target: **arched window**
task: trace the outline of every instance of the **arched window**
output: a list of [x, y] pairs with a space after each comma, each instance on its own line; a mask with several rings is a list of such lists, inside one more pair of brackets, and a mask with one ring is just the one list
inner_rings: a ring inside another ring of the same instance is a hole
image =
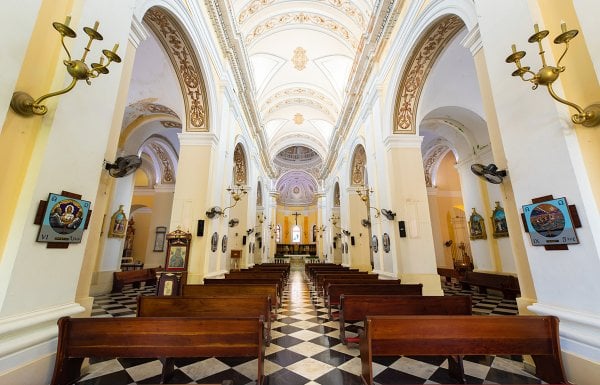
[[300, 243], [301, 241], [301, 231], [300, 226], [296, 225], [292, 228], [292, 243]]
[[280, 225], [277, 225], [276, 228], [276, 241], [278, 244], [281, 240], [281, 229]]

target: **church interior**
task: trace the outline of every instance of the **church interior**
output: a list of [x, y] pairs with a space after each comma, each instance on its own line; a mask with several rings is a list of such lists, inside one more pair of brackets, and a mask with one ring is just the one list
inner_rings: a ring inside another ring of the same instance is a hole
[[[4, 54], [0, 56], [0, 157], [2, 161], [0, 255], [0, 384], [111, 384], [160, 383], [169, 365], [174, 372], [168, 383], [243, 384], [456, 384], [454, 357], [467, 384], [564, 383], [595, 385], [600, 372], [600, 26], [596, 16], [600, 7], [594, 0], [181, 0], [25, 0], [1, 5]], [[422, 301], [468, 296], [468, 317], [429, 304], [421, 315], [388, 315], [422, 327], [439, 318], [448, 336], [458, 334], [458, 320], [467, 317], [473, 337], [497, 319], [514, 322], [508, 331], [490, 325], [497, 339], [519, 330], [518, 322], [550, 322], [554, 365], [539, 361], [537, 331], [529, 326], [519, 349], [483, 355], [500, 344], [475, 336], [485, 348], [465, 353], [444, 350], [443, 335], [429, 344], [440, 349], [437, 356], [415, 358], [420, 349], [401, 351], [401, 333], [392, 333], [381, 312], [343, 321], [341, 302], [333, 312], [336, 286], [345, 286], [348, 313], [352, 297], [379, 295], [370, 302], [398, 300], [397, 286], [417, 287]], [[78, 378], [69, 378], [83, 365], [65, 352], [77, 332], [82, 340], [121, 338], [144, 353], [140, 356], [102, 355], [107, 349], [90, 352]], [[276, 293], [268, 296], [268, 312], [245, 323], [232, 311], [249, 306], [252, 285], [263, 285], [278, 273]], [[182, 346], [200, 337], [195, 324], [221, 343], [218, 352], [192, 355]], [[232, 328], [250, 328], [259, 323], [258, 356], [230, 337]], [[185, 300], [187, 291], [216, 286], [210, 299], [186, 313], [174, 301]], [[142, 315], [141, 303], [158, 295], [171, 302], [156, 315]], [[394, 336], [386, 346], [399, 354], [377, 353], [377, 326]], [[191, 331], [186, 342], [169, 343], [175, 327]], [[155, 338], [141, 335], [149, 322]]]

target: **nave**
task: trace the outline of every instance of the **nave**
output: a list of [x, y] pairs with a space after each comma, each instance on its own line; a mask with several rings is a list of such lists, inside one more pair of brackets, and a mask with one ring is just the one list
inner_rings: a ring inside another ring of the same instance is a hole
[[[302, 267], [292, 266], [289, 282], [283, 296], [283, 304], [278, 313], [278, 320], [272, 324], [272, 344], [267, 347], [265, 365], [266, 384], [273, 385], [281, 384], [290, 385], [312, 384], [331, 385], [336, 384], [361, 385], [359, 352], [356, 345], [344, 346], [339, 339], [339, 324], [329, 320], [323, 302], [311, 291]], [[171, 383], [218, 383], [229, 378], [237, 385], [254, 384], [256, 370], [256, 361], [248, 358], [191, 358], [175, 360], [177, 369]], [[442, 358], [379, 357], [375, 360], [376, 382], [382, 384], [391, 383], [424, 384], [448, 383], [453, 381], [447, 374], [446, 360]], [[157, 383], [161, 368], [159, 360], [129, 359], [115, 359], [94, 363], [90, 366], [89, 373], [79, 384], [94, 385], [109, 385]], [[523, 384], [542, 382], [521, 369], [520, 357], [496, 357], [489, 359], [482, 357], [470, 357], [465, 360], [465, 370], [469, 383], [491, 384], [500, 383]], [[122, 293], [95, 297], [92, 317], [130, 317], [135, 316], [137, 294], [152, 295], [155, 288], [150, 286], [142, 289], [125, 288]], [[473, 298], [473, 314], [517, 315], [516, 301], [462, 291], [454, 285], [444, 287], [446, 295], [459, 294], [471, 294]], [[360, 326], [355, 324], [346, 327], [350, 335]]]

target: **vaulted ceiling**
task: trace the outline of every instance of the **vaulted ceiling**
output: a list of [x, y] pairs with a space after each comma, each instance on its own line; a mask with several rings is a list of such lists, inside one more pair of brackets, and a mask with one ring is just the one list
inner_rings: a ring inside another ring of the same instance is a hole
[[228, 53], [233, 66], [247, 116], [258, 136], [265, 166], [272, 177], [277, 178], [292, 170], [298, 170], [300, 162], [293, 162], [293, 167], [287, 167], [285, 162], [276, 162], [278, 154], [289, 149], [306, 148], [312, 150], [319, 160], [319, 169], [314, 173], [314, 158], [305, 166], [314, 177], [323, 178], [327, 172], [324, 168], [335, 154], [335, 150], [344, 136], [365, 79], [370, 70], [374, 52], [383, 40], [384, 32], [390, 24], [394, 0], [206, 0], [224, 51]]

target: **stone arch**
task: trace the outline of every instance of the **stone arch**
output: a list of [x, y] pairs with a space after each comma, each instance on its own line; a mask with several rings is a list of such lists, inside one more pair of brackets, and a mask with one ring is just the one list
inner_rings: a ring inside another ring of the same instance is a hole
[[179, 80], [185, 107], [185, 131], [197, 131], [204, 132], [209, 131], [209, 106], [203, 71], [197, 58], [195, 49], [190, 38], [179, 21], [170, 11], [160, 6], [153, 6], [146, 11], [143, 19], [160, 42], [171, 62]]
[[445, 15], [432, 24], [424, 33], [415, 46], [403, 71], [400, 83], [397, 89], [393, 114], [393, 134], [415, 134], [417, 129], [416, 117], [420, 95], [429, 73], [441, 53], [454, 36], [466, 25], [457, 15]]
[[365, 178], [367, 158], [364, 146], [362, 144], [358, 144], [354, 149], [352, 157], [350, 172], [349, 179], [350, 177], [350, 186], [356, 186], [365, 185]]

